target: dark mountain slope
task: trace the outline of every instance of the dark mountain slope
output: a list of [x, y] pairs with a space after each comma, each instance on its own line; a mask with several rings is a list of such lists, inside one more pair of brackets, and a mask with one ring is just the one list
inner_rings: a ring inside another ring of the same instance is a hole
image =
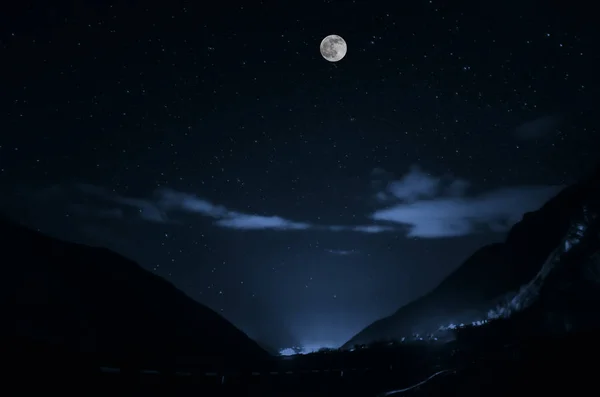
[[490, 303], [508, 293], [514, 292], [535, 277], [547, 258], [562, 240], [568, 230], [572, 220], [578, 213], [584, 204], [595, 197], [594, 193], [600, 185], [600, 167], [590, 177], [580, 183], [565, 188], [538, 210], [524, 215], [523, 219], [512, 227], [504, 243], [486, 246], [477, 251], [454, 272], [428, 294], [402, 307], [391, 316], [378, 320], [367, 327], [346, 343], [345, 347], [386, 339], [396, 339], [412, 334], [433, 331], [443, 324], [473, 321], [490, 307]]
[[108, 250], [61, 241], [30, 230], [6, 219], [0, 219], [0, 250], [3, 274], [0, 283], [0, 302], [5, 325], [2, 329], [2, 341], [17, 354], [34, 346], [45, 346], [42, 350], [67, 351], [75, 354], [84, 353], [101, 361], [116, 362], [125, 360], [148, 364], [172, 365], [202, 358], [214, 364], [225, 362], [233, 363], [267, 357], [267, 353], [241, 331], [210, 309], [194, 301], [165, 280], [144, 270], [135, 263]]

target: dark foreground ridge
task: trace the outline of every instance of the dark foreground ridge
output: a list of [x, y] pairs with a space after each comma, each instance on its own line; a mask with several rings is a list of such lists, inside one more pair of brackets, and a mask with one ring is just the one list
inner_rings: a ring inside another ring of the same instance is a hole
[[79, 361], [57, 354], [59, 362], [49, 363], [59, 367], [36, 373], [22, 373], [18, 380], [22, 391], [61, 392], [100, 396], [254, 396], [258, 397], [307, 396], [355, 396], [374, 397], [394, 395], [403, 396], [456, 396], [475, 397], [482, 396], [503, 397], [518, 392], [541, 394], [557, 392], [567, 395], [583, 395], [596, 387], [594, 359], [600, 352], [599, 332], [580, 332], [562, 335], [550, 335], [534, 338], [523, 338], [515, 343], [503, 345], [494, 344], [474, 346], [470, 348], [454, 343], [443, 345], [412, 344], [400, 348], [359, 352], [334, 353], [329, 357], [317, 355], [311, 359], [267, 362], [251, 371], [211, 371], [195, 368], [174, 372], [143, 369], [105, 369], [83, 372], [76, 367]]
[[135, 263], [109, 250], [61, 241], [31, 230], [4, 218], [0, 220], [0, 252], [3, 272], [0, 287], [3, 320], [5, 325], [1, 328], [4, 351], [10, 351], [19, 363], [28, 367], [47, 360], [52, 362], [65, 355], [76, 355], [81, 361], [108, 366], [164, 368], [183, 366], [189, 361], [197, 361], [199, 357], [221, 366], [243, 366], [246, 362], [269, 357], [267, 353], [241, 331], [211, 309], [191, 299], [165, 280], [143, 269]]

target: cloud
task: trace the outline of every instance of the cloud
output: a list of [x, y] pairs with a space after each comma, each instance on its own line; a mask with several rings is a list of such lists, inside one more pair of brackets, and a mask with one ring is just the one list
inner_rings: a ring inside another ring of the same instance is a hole
[[[77, 191], [82, 194], [126, 207], [133, 211], [140, 220], [159, 223], [179, 223], [178, 216], [184, 213], [191, 213], [213, 219], [214, 225], [224, 228], [243, 230], [273, 230], [282, 231], [305, 230], [345, 231], [365, 233], [379, 233], [395, 229], [391, 226], [371, 225], [345, 226], [321, 225], [291, 220], [277, 215], [260, 215], [232, 210], [190, 193], [181, 192], [166, 188], [157, 189], [149, 199], [127, 197], [97, 186], [85, 184], [75, 186]], [[86, 214], [94, 213], [98, 217], [103, 214], [99, 209], [85, 207]], [[121, 209], [115, 209], [112, 214], [123, 217], [125, 212]], [[84, 209], [80, 207], [79, 214], [83, 214]]]
[[[497, 189], [473, 195], [468, 192], [470, 185], [469, 181], [456, 177], [432, 175], [414, 164], [403, 177], [394, 179], [394, 175], [381, 169], [374, 170], [372, 174], [373, 181], [371, 185], [376, 202], [371, 211], [365, 213], [365, 223], [357, 225], [326, 225], [291, 219], [275, 214], [257, 214], [231, 209], [191, 193], [162, 188], [145, 198], [127, 196], [101, 187], [85, 184], [70, 186], [55, 186], [37, 191], [38, 203], [56, 202], [60, 205], [69, 207], [75, 215], [108, 219], [135, 219], [156, 223], [182, 223], [190, 221], [191, 214], [209, 219], [217, 227], [247, 231], [269, 230], [278, 231], [299, 231], [346, 232], [368, 234], [392, 232], [401, 232], [410, 237], [437, 238], [462, 236], [482, 232], [504, 232], [521, 219], [524, 213], [537, 209], [560, 190], [562, 186], [516, 186]], [[330, 250], [329, 253], [341, 255], [341, 251]]]
[[251, 215], [232, 212], [226, 218], [218, 220], [216, 224], [223, 227], [248, 230], [272, 229], [277, 230], [304, 230], [313, 227], [307, 223], [295, 222], [276, 216], [267, 216]]
[[195, 213], [208, 217], [216, 219], [215, 225], [227, 228], [243, 230], [302, 230], [312, 228], [310, 224], [301, 222], [297, 222], [283, 218], [279, 216], [267, 216], [252, 214], [229, 210], [225, 207], [220, 205], [216, 205], [209, 201], [188, 193], [179, 192], [169, 189], [161, 189], [156, 192], [157, 200], [155, 204], [164, 211], [181, 211]]
[[353, 249], [352, 250], [334, 249], [326, 249], [325, 251], [329, 253], [334, 255], [345, 256], [352, 255], [357, 253], [357, 251]]
[[493, 190], [476, 195], [468, 196], [467, 191], [469, 183], [461, 178], [447, 181], [443, 178], [437, 178], [423, 172], [417, 167], [412, 167], [410, 171], [397, 182], [393, 182], [388, 185], [388, 193], [391, 192], [399, 199], [395, 204], [375, 211], [371, 214], [371, 219], [401, 225], [405, 228], [409, 237], [435, 238], [463, 236], [482, 231], [504, 232], [521, 219], [525, 212], [536, 210], [560, 190], [562, 186], [522, 186], [510, 187]]
[[391, 226], [373, 225], [362, 225], [360, 226], [349, 227], [347, 230], [350, 230], [358, 232], [367, 233], [379, 233], [391, 231], [397, 229]]
[[434, 197], [439, 191], [441, 179], [432, 176], [422, 171], [420, 167], [413, 165], [408, 173], [403, 176], [400, 180], [389, 183], [387, 187], [388, 192], [398, 199], [409, 201], [414, 201], [423, 198], [427, 198]]
[[560, 116], [544, 116], [524, 123], [520, 125], [515, 129], [514, 134], [517, 139], [526, 140], [531, 140], [541, 138], [549, 134], [558, 128], [562, 119]]
[[178, 210], [182, 211], [199, 213], [199, 214], [213, 218], [222, 218], [231, 216], [231, 213], [224, 206], [216, 205], [209, 201], [198, 197], [192, 194], [180, 192], [171, 189], [163, 188], [155, 191], [156, 201], [156, 205], [166, 211]]
[[[160, 223], [164, 223], [169, 221], [165, 212], [153, 202], [147, 200], [136, 198], [125, 197], [101, 187], [88, 184], [79, 184], [76, 187], [80, 192], [89, 196], [92, 196], [102, 200], [120, 204], [136, 211], [139, 217], [148, 221]], [[93, 210], [89, 209], [87, 210], [91, 212]], [[118, 210], [122, 212], [122, 208]]]

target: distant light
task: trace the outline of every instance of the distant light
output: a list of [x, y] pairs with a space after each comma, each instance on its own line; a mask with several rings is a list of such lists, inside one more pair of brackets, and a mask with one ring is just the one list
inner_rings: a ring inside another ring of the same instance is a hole
[[284, 356], [291, 356], [297, 354], [295, 350], [291, 348], [284, 348], [279, 351], [279, 355]]
[[329, 343], [322, 343], [318, 344], [310, 344], [304, 345], [300, 347], [292, 347], [281, 349], [279, 351], [279, 356], [305, 355], [304, 354], [316, 353], [325, 349], [337, 349], [336, 345]]

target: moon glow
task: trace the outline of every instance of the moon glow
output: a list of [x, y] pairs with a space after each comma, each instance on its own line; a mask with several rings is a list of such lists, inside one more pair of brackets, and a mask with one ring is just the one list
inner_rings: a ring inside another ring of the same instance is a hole
[[323, 39], [320, 45], [320, 52], [324, 59], [331, 62], [336, 62], [342, 59], [346, 55], [347, 51], [347, 45], [344, 39], [337, 35], [329, 35]]

